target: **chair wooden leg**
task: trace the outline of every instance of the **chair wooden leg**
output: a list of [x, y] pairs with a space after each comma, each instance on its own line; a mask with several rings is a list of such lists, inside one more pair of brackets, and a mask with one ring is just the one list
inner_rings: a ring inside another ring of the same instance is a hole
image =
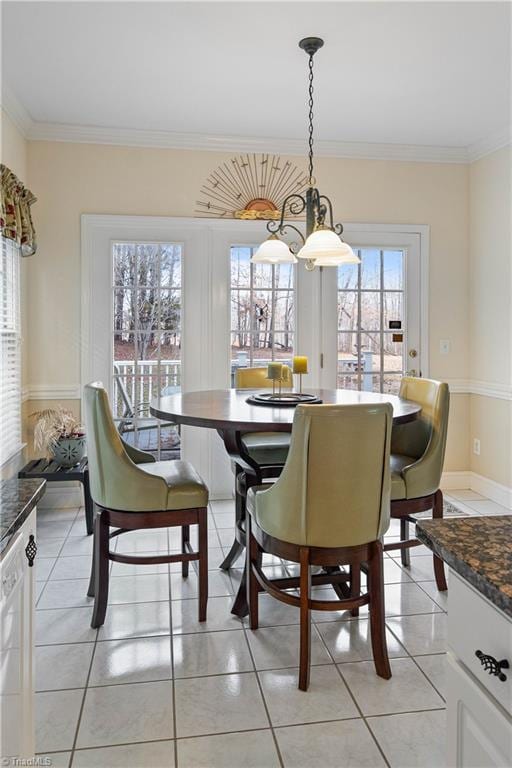
[[[409, 521], [405, 519], [400, 519], [400, 540], [405, 541], [409, 539]], [[401, 550], [401, 562], [403, 566], [410, 567], [410, 551], [407, 547]]]
[[368, 573], [370, 601], [370, 627], [373, 656], [377, 675], [385, 679], [390, 679], [391, 671], [388, 657], [385, 624], [384, 582], [383, 571], [383, 551], [381, 542], [375, 542], [372, 546], [372, 553], [368, 565], [369, 569]]
[[[190, 525], [183, 525], [181, 529], [181, 539], [182, 545], [181, 550], [183, 554], [187, 553], [187, 545], [190, 541]], [[184, 578], [188, 577], [189, 571], [189, 561], [182, 561], [182, 577]]]
[[[359, 564], [355, 565], [350, 565], [350, 597], [359, 597], [361, 588], [361, 569]], [[359, 606], [350, 610], [350, 612], [352, 617], [359, 617]]]
[[103, 625], [105, 618], [107, 606], [109, 587], [109, 570], [110, 566], [109, 553], [109, 526], [105, 512], [97, 513], [95, 520], [94, 543], [94, 553], [95, 575], [94, 579], [95, 595], [94, 609], [91, 624], [91, 628], [97, 628]]
[[91, 567], [89, 584], [87, 594], [88, 597], [95, 597], [95, 559], [96, 561], [95, 552], [95, 544], [93, 540], [93, 549], [91, 561]]
[[[437, 587], [439, 591], [446, 591], [448, 587], [447, 586], [443, 560], [436, 555], [433, 555], [433, 559], [434, 573]], [[442, 518], [444, 509], [443, 504], [443, 495], [440, 489], [436, 491], [434, 497], [433, 518]]]
[[207, 615], [208, 587], [208, 544], [207, 521], [207, 508], [203, 508], [199, 513], [198, 532], [199, 568], [199, 622], [206, 621]]
[[252, 564], [259, 565], [261, 561], [258, 544], [251, 531], [251, 524], [250, 515], [248, 515], [246, 524], [248, 540], [246, 550], [246, 579], [247, 601], [249, 613], [249, 621], [250, 629], [254, 630], [258, 629], [259, 623], [259, 588], [257, 580], [252, 569]]
[[311, 632], [310, 609], [309, 605], [311, 597], [311, 570], [309, 562], [309, 547], [300, 547], [300, 556], [300, 648], [299, 689], [304, 691], [308, 690], [310, 673], [311, 649]]

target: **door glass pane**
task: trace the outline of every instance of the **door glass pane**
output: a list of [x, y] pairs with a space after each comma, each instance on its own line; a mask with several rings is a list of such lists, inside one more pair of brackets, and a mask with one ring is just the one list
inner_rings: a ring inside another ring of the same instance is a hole
[[181, 385], [181, 367], [182, 245], [175, 243], [138, 243], [113, 243], [113, 369], [112, 406], [118, 429], [124, 440], [163, 459], [180, 457], [180, 442], [178, 430], [174, 425], [164, 424], [150, 415], [149, 404], [154, 397], [177, 393]]
[[384, 250], [383, 253], [383, 288], [386, 290], [403, 290], [403, 251]]
[[381, 293], [374, 291], [365, 291], [361, 293], [361, 326], [365, 331], [374, 330], [380, 330], [381, 326]]
[[384, 321], [383, 330], [390, 330], [394, 328], [401, 330], [403, 322], [403, 296], [402, 292], [394, 291], [387, 291], [383, 293], [383, 307]]
[[359, 281], [359, 265], [355, 264], [343, 264], [338, 267], [338, 290], [348, 290], [350, 289], [357, 290]]
[[358, 295], [357, 291], [339, 291], [338, 296], [338, 331], [344, 331], [357, 330], [358, 324]]
[[364, 290], [379, 290], [381, 286], [381, 264], [380, 251], [376, 249], [368, 249], [362, 249], [361, 270], [361, 288]]
[[400, 378], [404, 370], [404, 354], [406, 334], [404, 311], [404, 252], [394, 249], [360, 248], [357, 252], [361, 260], [361, 265], [343, 265], [338, 268], [338, 368], [337, 386], [372, 391], [398, 392]]
[[293, 265], [250, 264], [250, 259], [256, 247], [248, 246], [231, 246], [231, 301], [231, 384], [234, 385], [234, 372], [239, 367], [255, 367], [266, 366], [271, 360], [279, 360], [292, 364], [295, 323], [294, 285], [295, 273]]

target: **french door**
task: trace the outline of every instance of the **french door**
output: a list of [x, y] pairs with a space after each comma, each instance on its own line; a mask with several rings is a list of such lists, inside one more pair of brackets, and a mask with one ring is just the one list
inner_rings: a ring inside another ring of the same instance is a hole
[[303, 383], [304, 388], [339, 387], [396, 393], [402, 373], [426, 375], [426, 321], [424, 315], [427, 291], [426, 228], [346, 226], [345, 239], [360, 253], [361, 265], [306, 271], [302, 263], [277, 267], [251, 265], [250, 256], [266, 235], [265, 222], [87, 215], [82, 216], [82, 383], [101, 379], [108, 388], [115, 419], [125, 439], [164, 458], [181, 457], [191, 461], [208, 484], [212, 497], [225, 498], [232, 492], [233, 480], [224, 447], [215, 431], [183, 426], [181, 433], [154, 420], [148, 408], [152, 397], [180, 392], [232, 387], [236, 367], [266, 365], [270, 359], [290, 363], [295, 354], [309, 357], [309, 372]]
[[419, 234], [412, 233], [364, 232], [350, 231], [345, 237], [360, 258], [360, 264], [342, 265], [336, 269], [324, 267], [321, 278], [321, 334], [320, 379], [323, 386], [397, 394], [402, 375], [422, 376], [426, 366], [422, 322], [421, 246]]

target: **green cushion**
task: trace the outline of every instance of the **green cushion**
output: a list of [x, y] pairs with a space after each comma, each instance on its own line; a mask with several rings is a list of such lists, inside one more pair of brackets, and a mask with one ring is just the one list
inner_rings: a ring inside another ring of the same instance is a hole
[[390, 458], [391, 478], [391, 500], [398, 500], [407, 498], [406, 493], [406, 484], [402, 472], [403, 469], [408, 466], [415, 463], [416, 459], [414, 457], [401, 454], [391, 454]]
[[95, 503], [104, 508], [129, 512], [143, 512], [198, 508], [206, 507], [208, 500], [207, 488], [191, 464], [185, 461], [156, 462], [147, 454], [138, 450], [126, 450], [114, 423], [108, 401], [107, 393], [99, 381], [84, 386], [85, 415], [88, 449], [88, 460], [91, 494]]
[[258, 465], [284, 465], [287, 457], [290, 444], [291, 435], [289, 433], [271, 432], [257, 432], [253, 433], [248, 433], [242, 436], [242, 443], [250, 456]]
[[139, 464], [138, 467], [149, 474], [160, 477], [166, 482], [168, 488], [166, 509], [185, 509], [205, 507], [208, 503], [208, 490], [192, 465], [188, 461], [173, 460]]

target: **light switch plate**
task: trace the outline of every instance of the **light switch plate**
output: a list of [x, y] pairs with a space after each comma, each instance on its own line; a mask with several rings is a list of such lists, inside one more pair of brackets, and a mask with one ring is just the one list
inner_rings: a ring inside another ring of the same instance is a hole
[[440, 354], [445, 354], [443, 355], [449, 354], [450, 350], [450, 341], [445, 339], [446, 340], [440, 340]]

